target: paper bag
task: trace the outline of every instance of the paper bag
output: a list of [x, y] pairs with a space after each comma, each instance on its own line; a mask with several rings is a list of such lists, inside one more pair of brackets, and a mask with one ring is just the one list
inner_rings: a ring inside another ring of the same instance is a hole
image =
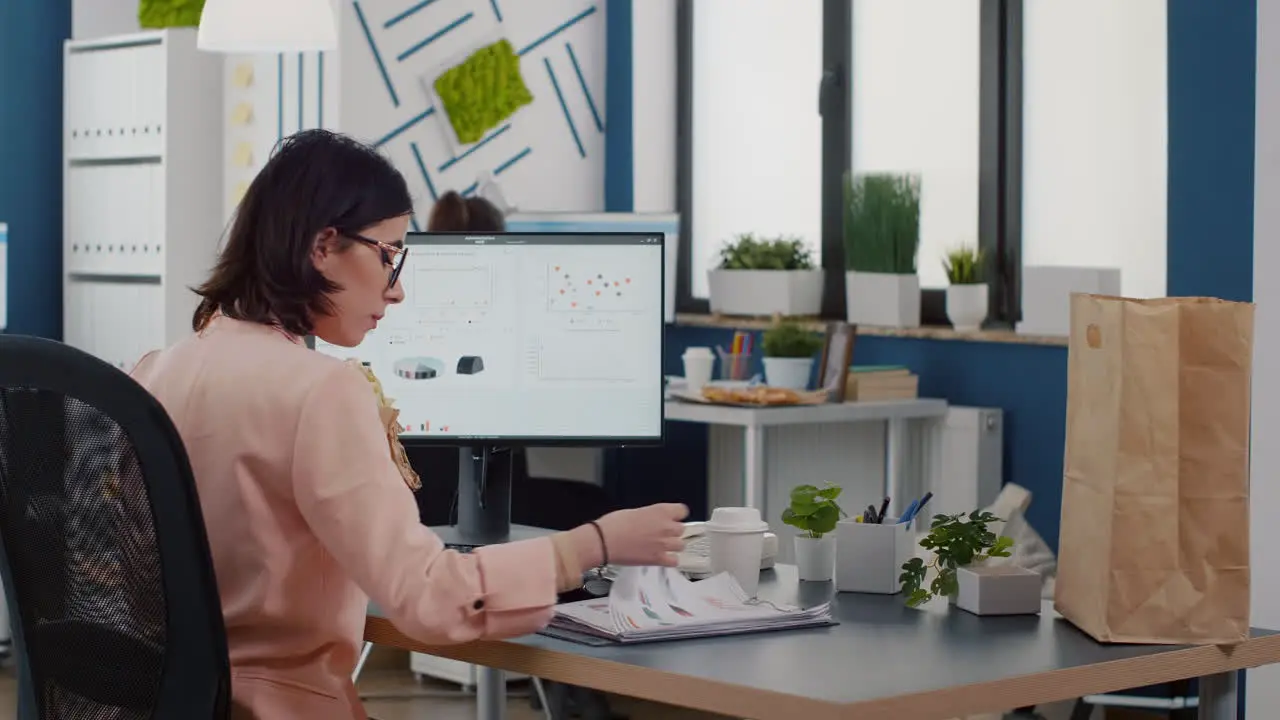
[[1253, 305], [1203, 298], [1127, 299], [1079, 294], [1072, 296], [1063, 495], [1055, 604], [1058, 612], [1097, 640], [1108, 642], [1190, 644], [1231, 644], [1248, 639], [1250, 594], [1248, 486]]

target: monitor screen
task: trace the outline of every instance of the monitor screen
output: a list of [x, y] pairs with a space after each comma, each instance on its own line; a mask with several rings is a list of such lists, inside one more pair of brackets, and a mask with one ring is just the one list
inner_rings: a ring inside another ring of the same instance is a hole
[[613, 445], [661, 442], [663, 430], [663, 236], [658, 233], [508, 233], [494, 234], [410, 233], [405, 242], [410, 251], [401, 277], [406, 299], [390, 308], [378, 326], [355, 348], [334, 347], [316, 338], [316, 350], [368, 363], [401, 413], [402, 440], [448, 444], [558, 444]]
[[675, 323], [676, 291], [676, 267], [680, 227], [680, 215], [672, 213], [625, 213], [531, 212], [510, 214], [506, 219], [506, 229], [513, 232], [570, 233], [662, 233], [664, 237], [665, 263], [664, 317], [667, 323]]

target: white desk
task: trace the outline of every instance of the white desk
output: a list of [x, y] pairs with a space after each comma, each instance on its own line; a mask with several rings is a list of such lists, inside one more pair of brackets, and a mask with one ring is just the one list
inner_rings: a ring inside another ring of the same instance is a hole
[[885, 495], [896, 498], [900, 487], [908, 423], [914, 420], [943, 417], [947, 411], [947, 402], [939, 399], [916, 399], [900, 401], [840, 403], [819, 405], [759, 408], [733, 407], [672, 400], [665, 401], [665, 420], [737, 427], [742, 427], [744, 436], [743, 454], [742, 491], [745, 504], [766, 511], [765, 430], [771, 427], [844, 423], [885, 423], [885, 462], [884, 485]]

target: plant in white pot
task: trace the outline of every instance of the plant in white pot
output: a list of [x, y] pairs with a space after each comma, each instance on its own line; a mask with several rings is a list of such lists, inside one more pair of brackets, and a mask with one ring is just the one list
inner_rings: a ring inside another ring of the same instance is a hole
[[807, 316], [820, 314], [823, 283], [823, 270], [814, 267], [811, 251], [802, 239], [791, 237], [766, 238], [747, 233], [740, 235], [721, 249], [718, 266], [708, 272], [711, 312], [731, 315], [768, 316], [779, 314], [789, 316]]
[[971, 513], [933, 516], [929, 532], [918, 544], [931, 552], [932, 559], [928, 562], [918, 556], [902, 564], [901, 585], [908, 606], [917, 607], [937, 597], [947, 597], [961, 609], [980, 615], [1031, 614], [1039, 612], [1042, 581], [1038, 572], [1009, 565], [987, 564], [990, 558], [1010, 558], [1013, 542], [1012, 538], [992, 532], [988, 525], [1004, 521], [988, 511], [979, 510]]
[[988, 286], [983, 280], [983, 253], [974, 247], [964, 246], [948, 251], [943, 263], [949, 282], [946, 292], [946, 310], [948, 318], [957, 331], [969, 332], [978, 331], [987, 317], [989, 295]]
[[766, 385], [773, 387], [801, 390], [808, 389], [814, 363], [814, 355], [823, 348], [823, 338], [795, 321], [779, 320], [762, 334], [763, 362]]
[[908, 328], [920, 326], [920, 289], [916, 263], [919, 243], [920, 208], [920, 177], [913, 174], [872, 173], [860, 175], [846, 175], [844, 186], [845, 215], [843, 225], [846, 274], [846, 305], [848, 321], [854, 324]]
[[795, 539], [795, 556], [800, 581], [829, 582], [834, 577], [836, 539], [833, 533], [839, 520], [846, 515], [836, 501], [842, 491], [841, 487], [830, 484], [820, 487], [806, 484], [797, 486], [791, 491], [790, 506], [783, 511], [781, 518], [784, 523], [800, 530]]

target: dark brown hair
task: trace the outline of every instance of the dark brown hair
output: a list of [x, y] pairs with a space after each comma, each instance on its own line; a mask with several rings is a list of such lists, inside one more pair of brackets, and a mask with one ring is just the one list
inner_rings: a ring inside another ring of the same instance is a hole
[[435, 232], [500, 232], [505, 230], [505, 220], [501, 211], [492, 203], [485, 199], [477, 197], [464, 198], [455, 191], [448, 191], [437, 200], [431, 211], [427, 230]]
[[202, 299], [193, 317], [193, 330], [200, 331], [217, 312], [236, 319], [278, 326], [289, 333], [302, 336], [312, 333], [314, 316], [333, 311], [329, 295], [341, 289], [315, 269], [311, 256], [316, 236], [330, 227], [338, 231], [340, 252], [355, 242], [349, 237], [379, 222], [412, 213], [412, 200], [404, 178], [387, 159], [371, 148], [345, 136], [323, 130], [307, 130], [284, 139], [251, 184], [238, 206], [226, 243], [208, 280], [194, 290]]

